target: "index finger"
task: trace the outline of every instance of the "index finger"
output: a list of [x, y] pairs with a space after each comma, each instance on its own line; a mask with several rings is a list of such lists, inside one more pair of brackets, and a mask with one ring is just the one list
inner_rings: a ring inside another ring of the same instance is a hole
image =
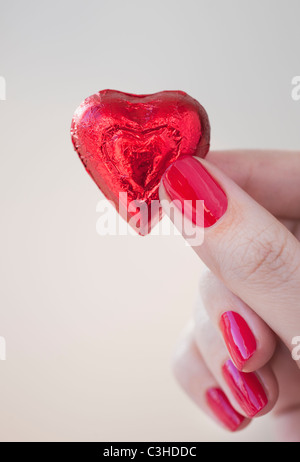
[[215, 165], [220, 169], [260, 204], [274, 215], [281, 218], [300, 219], [300, 151], [240, 150], [229, 150], [227, 151], [211, 151], [207, 156], [207, 160], [211, 163]]
[[[235, 294], [256, 312], [286, 344], [291, 350], [291, 339], [299, 335], [300, 317], [299, 307], [300, 293], [300, 245], [296, 238], [272, 215], [215, 166], [204, 160], [191, 157], [176, 160], [165, 172], [160, 187], [161, 203], [176, 224], [181, 225], [179, 218], [184, 222], [181, 231], [198, 255], [217, 277]], [[191, 240], [188, 233], [190, 229], [185, 225], [189, 221], [195, 224], [195, 228], [204, 230], [204, 242], [200, 234]], [[171, 215], [167, 204], [175, 204]]]

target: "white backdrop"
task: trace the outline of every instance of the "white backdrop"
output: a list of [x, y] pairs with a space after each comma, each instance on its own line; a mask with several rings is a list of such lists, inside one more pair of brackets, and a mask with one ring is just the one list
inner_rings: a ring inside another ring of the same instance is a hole
[[136, 93], [150, 93], [167, 89], [181, 89], [198, 99], [207, 109], [212, 124], [212, 148], [299, 148], [299, 125], [300, 103], [291, 99], [291, 80], [299, 73], [300, 4], [298, 0], [182, 0], [32, 1], [0, 0], [0, 72], [7, 84], [7, 101], [0, 101], [0, 172], [1, 248], [0, 333], [7, 341], [7, 361], [0, 361], [0, 440], [5, 441], [28, 440], [171, 441], [248, 441], [270, 440], [270, 418], [262, 418], [241, 434], [230, 436], [203, 416], [178, 388], [170, 372], [170, 357], [178, 334], [192, 312], [201, 264], [180, 237], [100, 237], [96, 232], [96, 205], [102, 195], [84, 170], [72, 148], [68, 133], [73, 111], [86, 96], [106, 87]]

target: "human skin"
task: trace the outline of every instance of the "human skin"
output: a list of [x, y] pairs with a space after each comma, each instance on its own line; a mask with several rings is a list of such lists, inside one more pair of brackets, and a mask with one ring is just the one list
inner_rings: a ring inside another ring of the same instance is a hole
[[[291, 357], [295, 347], [292, 340], [300, 334], [300, 152], [258, 151], [225, 151], [209, 153], [206, 160], [198, 159], [187, 165], [179, 164], [165, 173], [160, 186], [160, 198], [163, 204], [173, 198], [204, 200], [208, 205], [208, 218], [205, 222], [204, 241], [198, 245], [193, 242], [193, 248], [206, 266], [199, 285], [199, 295], [194, 317], [181, 336], [174, 357], [174, 374], [185, 391], [199, 407], [225, 428], [232, 431], [242, 430], [254, 419], [271, 412], [274, 418], [275, 428], [274, 440], [300, 442], [300, 362]], [[208, 171], [216, 185], [206, 178]], [[194, 197], [184, 197], [186, 191]]]

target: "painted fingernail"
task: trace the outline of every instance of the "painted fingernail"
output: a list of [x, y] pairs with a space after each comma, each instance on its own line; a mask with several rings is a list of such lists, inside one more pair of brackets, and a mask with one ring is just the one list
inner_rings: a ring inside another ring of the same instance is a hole
[[[199, 161], [192, 157], [184, 157], [171, 164], [163, 176], [162, 181], [164, 188], [172, 201], [179, 201], [184, 211], [185, 216], [195, 224], [206, 228], [213, 225], [223, 216], [227, 209], [228, 201], [225, 193], [218, 183], [202, 165]], [[204, 207], [202, 203], [198, 201], [204, 201]], [[189, 205], [185, 206], [188, 203], [184, 201], [189, 201]], [[204, 214], [204, 224], [203, 221], [203, 212]]]
[[232, 432], [236, 431], [241, 425], [244, 422], [245, 418], [237, 412], [235, 410], [230, 403], [228, 399], [222, 390], [218, 388], [210, 388], [206, 393], [206, 400], [209, 406], [216, 418]]
[[269, 403], [264, 389], [255, 373], [245, 373], [240, 371], [236, 368], [231, 360], [228, 360], [223, 366], [223, 375], [236, 401], [247, 415], [252, 418], [257, 414]]
[[245, 363], [252, 357], [255, 352], [257, 347], [255, 338], [244, 318], [237, 313], [232, 311], [229, 311], [222, 314], [220, 321], [220, 327], [229, 353], [233, 361], [238, 369], [242, 369]]

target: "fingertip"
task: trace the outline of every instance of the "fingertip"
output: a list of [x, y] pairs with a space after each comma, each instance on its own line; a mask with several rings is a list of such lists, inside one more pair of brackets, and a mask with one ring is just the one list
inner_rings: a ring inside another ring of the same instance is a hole
[[265, 366], [271, 360], [276, 348], [276, 336], [263, 321], [259, 318], [248, 307], [248, 316], [243, 316], [239, 313], [235, 311], [226, 311], [221, 315], [219, 325], [222, 336], [229, 354], [233, 362], [237, 369], [243, 372], [253, 372]]

